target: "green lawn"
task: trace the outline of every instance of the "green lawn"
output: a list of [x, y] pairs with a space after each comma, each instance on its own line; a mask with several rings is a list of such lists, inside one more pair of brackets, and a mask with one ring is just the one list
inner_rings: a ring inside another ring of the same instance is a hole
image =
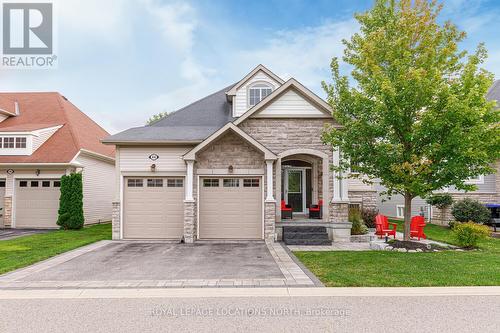
[[27, 266], [37, 262], [68, 251], [100, 240], [111, 239], [111, 224], [101, 224], [87, 227], [77, 231], [69, 231], [59, 230], [41, 234], [21, 237], [10, 240], [0, 241], [0, 274], [19, 268]]
[[[354, 286], [358, 287], [391, 286], [462, 286], [485, 285], [500, 285], [500, 239], [491, 238], [480, 243], [480, 251], [468, 251], [464, 252], [448, 251], [433, 253], [407, 253], [376, 251], [354, 252], [293, 252], [326, 286], [335, 287]], [[454, 241], [448, 228], [435, 225], [427, 225], [425, 231], [428, 238], [453, 244]], [[398, 221], [398, 230], [403, 224]]]

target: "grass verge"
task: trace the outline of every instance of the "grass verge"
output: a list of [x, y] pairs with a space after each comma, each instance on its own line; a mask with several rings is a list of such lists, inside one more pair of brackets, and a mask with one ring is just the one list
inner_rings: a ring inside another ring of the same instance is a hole
[[15, 239], [0, 241], [0, 274], [24, 267], [40, 261], [85, 245], [102, 240], [111, 239], [111, 224], [101, 224], [86, 227], [80, 230], [57, 230], [46, 233], [20, 237]]

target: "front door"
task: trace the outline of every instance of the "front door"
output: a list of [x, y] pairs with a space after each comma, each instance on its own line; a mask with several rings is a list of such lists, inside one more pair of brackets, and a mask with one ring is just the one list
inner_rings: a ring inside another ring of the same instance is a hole
[[305, 180], [304, 169], [287, 169], [286, 184], [285, 190], [286, 190], [287, 203], [292, 207], [294, 213], [305, 213], [304, 196], [305, 190], [304, 186]]

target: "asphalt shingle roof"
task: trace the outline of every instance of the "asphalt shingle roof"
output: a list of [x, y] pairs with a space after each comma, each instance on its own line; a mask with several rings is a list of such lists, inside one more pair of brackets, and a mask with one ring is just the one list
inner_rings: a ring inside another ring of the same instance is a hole
[[198, 141], [202, 141], [227, 123], [233, 121], [231, 104], [227, 100], [226, 93], [234, 84], [201, 99], [148, 126], [132, 128], [106, 138], [103, 142], [165, 142], [178, 141], [183, 142]]
[[500, 108], [500, 80], [496, 80], [493, 84], [491, 88], [489, 90], [486, 96], [488, 100], [496, 100], [497, 102], [497, 104]]

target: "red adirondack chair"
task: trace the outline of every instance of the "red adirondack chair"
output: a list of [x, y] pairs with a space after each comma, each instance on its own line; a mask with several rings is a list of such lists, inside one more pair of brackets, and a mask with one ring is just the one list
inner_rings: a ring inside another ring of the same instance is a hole
[[425, 222], [425, 220], [423, 216], [414, 216], [411, 218], [410, 231], [410, 237], [417, 237], [419, 241], [422, 238], [426, 239], [426, 236], [424, 232]]
[[397, 224], [395, 223], [389, 223], [388, 220], [387, 216], [386, 216], [379, 214], [376, 217], [375, 221], [376, 226], [376, 230], [375, 234], [380, 236], [378, 237], [381, 238], [386, 235], [390, 236], [392, 235], [395, 240], [396, 236], [396, 232]]
[[286, 200], [281, 200], [281, 216], [283, 219], [287, 218], [292, 219], [293, 215], [292, 208], [291, 206], [286, 204], [285, 201]]

